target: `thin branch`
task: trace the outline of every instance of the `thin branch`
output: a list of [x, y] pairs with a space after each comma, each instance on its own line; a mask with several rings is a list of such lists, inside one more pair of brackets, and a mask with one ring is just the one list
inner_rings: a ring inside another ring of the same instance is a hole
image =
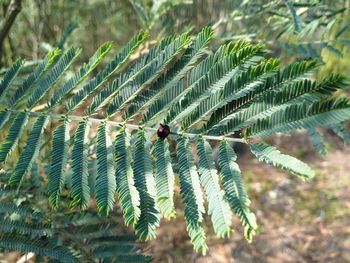
[[2, 50], [3, 48], [4, 41], [6, 38], [17, 16], [21, 10], [21, 6], [22, 0], [11, 0], [11, 1], [8, 7], [3, 20], [1, 23], [0, 30], [0, 66], [1, 64], [1, 58], [3, 54]]
[[[50, 113], [48, 116], [55, 119], [61, 119], [66, 118], [70, 120], [77, 121], [89, 120], [94, 123], [100, 123], [105, 122], [109, 124], [110, 126], [115, 127], [125, 126], [127, 128], [135, 130], [142, 129], [149, 131], [156, 132], [157, 128], [148, 127], [122, 122], [115, 121], [111, 121], [104, 119], [99, 119], [90, 117], [71, 115], [58, 114]], [[189, 138], [197, 138], [201, 136], [205, 139], [210, 140], [214, 140], [218, 141], [225, 140], [231, 142], [235, 142], [247, 144], [249, 142], [245, 139], [228, 137], [224, 136], [215, 136], [205, 135], [190, 133], [181, 133], [172, 132], [171, 135], [178, 135]], [[29, 111], [28, 114], [32, 116], [40, 116], [46, 113], [39, 112], [35, 112]], [[7, 110], [11, 112], [16, 113], [22, 112], [21, 111], [10, 109]]]

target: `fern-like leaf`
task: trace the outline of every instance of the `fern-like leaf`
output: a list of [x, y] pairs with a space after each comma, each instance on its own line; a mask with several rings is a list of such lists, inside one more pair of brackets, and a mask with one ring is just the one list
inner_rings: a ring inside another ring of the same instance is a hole
[[253, 103], [247, 108], [237, 112], [237, 113], [228, 116], [220, 122], [220, 125], [216, 125], [207, 132], [211, 134], [224, 134], [226, 135], [232, 133], [255, 123], [259, 119], [267, 117], [271, 115], [275, 112], [284, 109], [290, 105], [316, 101], [328, 96], [338, 89], [344, 88], [344, 78], [340, 76], [333, 76], [326, 79], [319, 83], [306, 79], [305, 79], [291, 83], [283, 87], [279, 91], [273, 90], [269, 90], [256, 98], [248, 99]]
[[[162, 94], [173, 87], [180, 79], [184, 78], [185, 74], [191, 70], [198, 61], [204, 54], [206, 47], [213, 36], [213, 30], [209, 27], [205, 27], [207, 28], [202, 29], [186, 50], [184, 54], [166, 74], [165, 76], [161, 77], [148, 89], [144, 91], [135, 98], [128, 109], [126, 117], [129, 119], [140, 113], [140, 112], [147, 108], [151, 108], [157, 100], [161, 98]], [[150, 111], [148, 114], [152, 114]]]
[[112, 42], [107, 42], [100, 46], [94, 54], [89, 60], [88, 63], [84, 64], [73, 77], [66, 82], [63, 86], [54, 93], [49, 103], [49, 107], [53, 107], [54, 106], [62, 100], [65, 96], [82, 82], [98, 65], [109, 52], [112, 46]]
[[16, 90], [14, 94], [10, 99], [11, 103], [11, 107], [14, 108], [18, 105], [19, 101], [34, 87], [36, 83], [40, 82], [40, 79], [44, 77], [43, 76], [46, 70], [52, 65], [55, 60], [61, 53], [61, 51], [57, 49], [54, 50], [49, 52], [45, 57], [42, 62], [40, 62], [34, 70], [34, 72], [30, 74], [21, 86], [20, 88], [16, 89]]
[[193, 87], [203, 76], [207, 72], [213, 67], [221, 60], [231, 52], [231, 45], [224, 45], [218, 49], [215, 53], [209, 56], [202, 61], [181, 79], [173, 85], [163, 92], [162, 96], [149, 106], [150, 108], [147, 113], [144, 117], [143, 122], [149, 125], [152, 125], [160, 119], [163, 115], [167, 115], [170, 108], [177, 104], [190, 89], [190, 87]]
[[0, 230], [3, 233], [13, 234], [16, 233], [23, 235], [28, 235], [33, 237], [52, 236], [53, 233], [50, 224], [34, 223], [35, 222], [28, 223], [22, 220], [18, 221], [7, 219], [1, 219]]
[[[21, 69], [24, 63], [24, 60], [20, 59], [19, 58], [16, 62], [11, 65], [11, 66], [5, 74], [3, 78], [0, 82], [0, 99], [2, 99], [11, 85], [11, 84]], [[0, 102], [1, 104], [1, 100]]]
[[24, 112], [19, 112], [13, 121], [13, 122], [4, 141], [0, 146], [0, 162], [2, 162], [6, 163], [7, 158], [11, 152], [12, 151], [14, 150], [17, 145], [19, 140], [23, 133], [29, 118], [28, 114]]
[[[165, 50], [173, 46], [172, 42], [175, 40], [175, 36], [171, 36], [164, 39], [158, 45], [151, 48], [146, 56], [139, 57], [130, 68], [130, 69], [123, 72], [115, 79], [111, 85], [108, 84], [97, 96], [95, 96], [88, 110], [89, 114], [95, 113], [101, 109], [109, 103], [110, 103], [110, 107], [106, 108], [111, 110], [111, 107], [116, 107], [115, 103], [119, 103], [118, 101], [114, 101], [116, 98], [116, 94], [120, 94], [122, 97], [124, 93], [124, 98], [120, 102], [130, 98], [124, 92], [128, 93], [128, 90], [133, 90], [137, 87], [141, 88], [143, 83], [148, 82], [149, 78], [152, 78], [155, 73], [163, 64], [158, 61], [164, 57], [159, 55], [164, 54]], [[178, 43], [179, 41], [175, 42]]]
[[64, 186], [65, 179], [64, 176], [65, 170], [67, 163], [68, 158], [69, 142], [70, 137], [69, 134], [69, 124], [68, 120], [64, 120], [64, 123], [57, 127], [54, 132], [53, 136], [52, 155], [52, 159], [48, 181], [48, 188], [49, 202], [51, 206], [55, 209], [57, 209], [59, 205], [60, 194]]
[[24, 149], [21, 153], [18, 162], [13, 171], [9, 180], [9, 185], [17, 185], [21, 184], [24, 176], [31, 168], [35, 160], [39, 153], [41, 143], [41, 139], [43, 132], [45, 128], [48, 123], [49, 118], [45, 115], [41, 115], [37, 119], [32, 128], [28, 138], [27, 137], [26, 145]]
[[[167, 124], [177, 122], [190, 113], [201, 103], [216, 93], [221, 94], [221, 90], [226, 86], [229, 87], [233, 84], [231, 82], [237, 75], [239, 76], [242, 70], [243, 70], [250, 65], [254, 65], [262, 59], [262, 45], [253, 46], [250, 45], [236, 48], [235, 45], [230, 52], [213, 65], [207, 72], [202, 72], [203, 75], [198, 75], [199, 79], [197, 80], [185, 90], [183, 98], [178, 103], [173, 105], [170, 109], [166, 119]], [[191, 74], [195, 76], [197, 74], [193, 73]], [[221, 53], [219, 49], [217, 53]], [[190, 74], [190, 79], [193, 78]]]
[[203, 131], [207, 131], [218, 124], [226, 119], [230, 119], [235, 117], [234, 114], [243, 110], [252, 105], [256, 102], [266, 93], [270, 91], [275, 92], [287, 85], [293, 84], [295, 82], [305, 79], [308, 74], [315, 69], [318, 65], [317, 60], [311, 61], [305, 61], [294, 63], [288, 66], [282, 70], [277, 72], [272, 78], [266, 79], [264, 85], [260, 85], [245, 96], [238, 99], [234, 100], [230, 103], [218, 109], [211, 115], [209, 119], [204, 126]]
[[200, 180], [202, 185], [205, 190], [209, 206], [208, 208], [208, 212], [211, 217], [215, 232], [221, 238], [230, 236], [231, 232], [231, 227], [232, 214], [229, 205], [224, 197], [224, 191], [222, 191], [220, 186], [218, 173], [215, 167], [215, 163], [212, 154], [212, 149], [209, 143], [202, 138], [200, 138], [197, 145], [197, 149], [199, 158], [199, 168]]
[[134, 224], [138, 221], [141, 212], [139, 207], [140, 205], [140, 196], [135, 186], [133, 171], [131, 165], [131, 158], [129, 136], [123, 127], [116, 136], [115, 141], [115, 147], [116, 173], [116, 179], [117, 191], [123, 212], [125, 224], [127, 225]]
[[115, 200], [114, 196], [116, 189], [116, 181], [114, 167], [114, 157], [113, 155], [114, 151], [111, 139], [109, 135], [109, 128], [106, 123], [101, 123], [98, 128], [97, 135], [96, 149], [97, 165], [97, 174], [95, 190], [96, 194], [96, 201], [99, 214], [108, 216], [113, 207]]
[[183, 120], [182, 125], [185, 128], [194, 126], [204, 118], [209, 115], [217, 109], [223, 107], [229, 103], [237, 100], [250, 94], [255, 92], [263, 87], [267, 79], [275, 75], [279, 62], [276, 60], [269, 60], [251, 68], [236, 77], [225, 83], [225, 84], [222, 88], [215, 92], [215, 88], [213, 94], [208, 95], [202, 100], [198, 104], [192, 112]]
[[11, 114], [11, 112], [6, 110], [1, 110], [0, 113], [0, 130], [2, 130], [2, 129], [6, 124], [9, 119], [9, 118]]
[[[42, 220], [44, 216], [43, 214], [33, 209], [27, 205], [18, 205], [18, 206], [14, 203], [10, 201], [7, 201], [1, 200], [0, 213], [1, 214], [14, 214], [18, 215], [22, 217], [30, 217], [33, 219], [38, 220]], [[2, 195], [0, 192], [0, 197], [2, 196], [6, 196], [8, 200], [9, 198], [13, 199], [13, 198], [16, 193], [14, 191], [16, 190], [9, 190], [5, 188], [4, 191], [5, 194]], [[0, 187], [0, 191], [1, 193], [1, 189]]]
[[321, 155], [326, 155], [327, 153], [327, 149], [325, 144], [323, 135], [321, 132], [314, 128], [311, 128], [307, 129], [307, 132], [311, 138], [311, 142], [316, 151]]
[[292, 105], [284, 109], [279, 110], [266, 119], [259, 120], [253, 125], [247, 129], [246, 135], [249, 137], [266, 137], [278, 132], [287, 133], [298, 129], [313, 128], [319, 126], [325, 126], [344, 121], [350, 117], [350, 104], [348, 100], [344, 98], [340, 99], [335, 99], [331, 98], [326, 100], [318, 101], [310, 105], [306, 103], [300, 105], [298, 104]]
[[314, 177], [315, 173], [308, 165], [301, 161], [291, 156], [283, 154], [278, 150], [275, 147], [262, 143], [251, 144], [251, 150], [254, 155], [261, 161], [263, 161], [269, 164], [287, 171], [297, 176], [303, 180], [309, 180]]
[[185, 206], [184, 211], [184, 215], [187, 222], [187, 230], [196, 251], [201, 251], [204, 255], [207, 250], [206, 238], [204, 230], [202, 225], [204, 209], [203, 198], [199, 179], [198, 174], [191, 151], [191, 146], [187, 139], [181, 138], [178, 143], [177, 156], [178, 154], [179, 164], [180, 192]]
[[141, 93], [147, 84], [152, 82], [159, 77], [160, 74], [166, 70], [169, 65], [184, 48], [188, 44], [189, 40], [189, 36], [187, 34], [183, 34], [176, 39], [167, 46], [147, 65], [140, 71], [136, 72], [136, 73], [133, 79], [127, 83], [122, 85], [118, 88], [113, 100], [112, 100], [107, 109], [108, 116], [111, 116], [125, 107], [129, 103], [139, 94]]
[[129, 58], [145, 40], [148, 34], [142, 31], [130, 41], [127, 44], [114, 58], [104, 69], [103, 71], [99, 73], [85, 85], [72, 97], [68, 103], [68, 110], [72, 111], [77, 108], [80, 104], [84, 102], [90, 94], [94, 92], [118, 70], [122, 67]]
[[78, 56], [81, 52], [81, 49], [74, 48], [70, 48], [62, 55], [60, 59], [57, 63], [47, 75], [42, 79], [40, 81], [37, 85], [35, 90], [33, 92], [29, 98], [27, 102], [27, 108], [31, 109], [35, 106], [38, 101], [48, 92], [62, 75], [69, 67]]
[[90, 125], [88, 120], [82, 120], [79, 124], [74, 137], [74, 143], [72, 153], [72, 168], [73, 172], [72, 177], [72, 185], [71, 196], [73, 199], [70, 205], [71, 207], [75, 207], [79, 205], [81, 209], [86, 209], [90, 198], [90, 190], [88, 182], [89, 173], [88, 168], [88, 136]]
[[33, 238], [22, 236], [5, 235], [0, 237], [0, 247], [6, 250], [15, 251], [19, 251], [25, 253], [33, 252], [38, 255], [45, 256], [56, 260], [60, 262], [65, 262], [69, 263], [78, 262], [78, 258], [70, 252], [69, 249], [62, 246], [57, 246], [52, 244], [48, 241], [45, 241], [37, 238]]
[[244, 227], [245, 238], [249, 241], [251, 241], [257, 229], [257, 226], [255, 216], [249, 209], [250, 201], [244, 187], [241, 176], [241, 172], [236, 162], [236, 154], [230, 146], [226, 141], [221, 141], [219, 148], [219, 163], [221, 174], [222, 183], [225, 193], [225, 195], [233, 210], [239, 217]]
[[146, 240], [151, 238], [155, 238], [156, 234], [155, 230], [159, 223], [159, 213], [158, 208], [156, 204], [156, 189], [154, 177], [153, 173], [152, 160], [149, 150], [149, 146], [145, 136], [145, 132], [143, 130], [138, 132], [137, 136], [137, 140], [135, 144], [135, 150], [133, 168], [135, 179], [135, 185], [140, 195], [140, 207], [141, 213], [138, 221], [135, 227], [135, 231], [138, 236], [141, 240]]
[[152, 152], [155, 165], [155, 176], [157, 192], [157, 202], [159, 206], [161, 213], [168, 219], [174, 218], [176, 214], [173, 197], [174, 193], [174, 182], [175, 178], [173, 173], [171, 161], [169, 149], [169, 145], [167, 140], [163, 140], [159, 138], [155, 143], [154, 148]]
[[350, 144], [350, 136], [348, 132], [346, 130], [342, 125], [341, 123], [336, 123], [331, 125], [331, 129], [343, 140], [345, 144]]

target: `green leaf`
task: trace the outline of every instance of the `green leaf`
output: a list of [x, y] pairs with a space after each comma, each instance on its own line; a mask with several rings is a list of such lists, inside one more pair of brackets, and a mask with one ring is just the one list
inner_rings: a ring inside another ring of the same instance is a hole
[[61, 192], [63, 189], [65, 180], [64, 175], [68, 159], [69, 143], [70, 138], [69, 133], [69, 124], [68, 120], [64, 120], [64, 123], [57, 127], [54, 132], [53, 136], [52, 155], [52, 160], [50, 168], [50, 171], [48, 179], [48, 189], [49, 203], [54, 209], [58, 209], [59, 205], [59, 200]]
[[157, 202], [159, 206], [161, 213], [169, 220], [176, 216], [176, 212], [173, 199], [174, 191], [174, 183], [175, 177], [173, 172], [172, 167], [169, 149], [169, 145], [167, 140], [163, 140], [159, 138], [155, 143], [154, 148], [152, 152], [155, 165], [155, 176], [157, 192]]
[[208, 248], [206, 242], [205, 243], [206, 238], [204, 230], [202, 225], [203, 221], [203, 214], [205, 211], [203, 202], [203, 198], [199, 180], [198, 173], [196, 168], [188, 139], [180, 138], [178, 145], [177, 152], [179, 164], [180, 191], [182, 198], [183, 202], [185, 206], [184, 210], [184, 214], [187, 224], [187, 230], [196, 251], [201, 251], [204, 255]]
[[255, 144], [251, 144], [251, 150], [254, 155], [261, 161], [263, 161], [269, 164], [287, 171], [297, 176], [303, 180], [309, 180], [315, 176], [315, 172], [305, 163], [291, 156], [283, 154], [278, 150], [274, 147], [263, 143], [257, 143]]
[[12, 124], [4, 141], [0, 146], [0, 162], [2, 162], [6, 163], [6, 161], [9, 155], [16, 147], [20, 138], [21, 137], [28, 122], [28, 118], [29, 118], [28, 114], [24, 112], [19, 112], [16, 116]]
[[[124, 65], [129, 58], [138, 48], [146, 39], [148, 35], [142, 31], [140, 33], [129, 41], [125, 47], [123, 47], [121, 51], [119, 51], [112, 61], [105, 67], [103, 71], [99, 73], [85, 85], [72, 97], [68, 103], [68, 107], [69, 111], [73, 111], [75, 109], [85, 101], [90, 94], [94, 92], [104, 83], [118, 70]], [[93, 112], [89, 110], [90, 114]]]
[[2, 129], [6, 124], [9, 119], [9, 118], [11, 114], [11, 112], [6, 110], [1, 110], [0, 113], [0, 130], [2, 130]]
[[135, 185], [140, 195], [140, 207], [141, 213], [138, 221], [135, 227], [135, 231], [137, 235], [141, 240], [145, 240], [155, 238], [156, 234], [156, 229], [159, 225], [159, 213], [158, 208], [156, 204], [156, 190], [152, 164], [152, 160], [151, 156], [149, 152], [149, 146], [146, 139], [143, 129], [137, 133], [137, 140], [135, 144], [135, 150], [134, 157], [133, 170], [135, 178]]
[[297, 129], [312, 128], [319, 126], [326, 126], [335, 123], [342, 122], [350, 117], [350, 104], [348, 100], [344, 98], [340, 99], [335, 99], [331, 98], [326, 100], [318, 101], [310, 105], [306, 103], [302, 104], [295, 104], [280, 110], [276, 112], [267, 118], [259, 120], [253, 125], [247, 129], [246, 135], [249, 137], [266, 137], [278, 132], [289, 133]]
[[40, 115], [37, 119], [32, 128], [27, 139], [26, 144], [24, 149], [21, 153], [18, 162], [13, 171], [10, 177], [9, 182], [10, 185], [20, 185], [22, 183], [24, 176], [31, 168], [35, 160], [39, 153], [41, 143], [41, 139], [43, 132], [45, 128], [48, 123], [48, 116], [44, 115]]
[[10, 88], [11, 84], [16, 77], [18, 73], [19, 73], [24, 63], [24, 60], [20, 59], [17, 59], [11, 66], [5, 74], [3, 78], [0, 82], [0, 99], [3, 98], [9, 88]]
[[311, 142], [316, 151], [321, 155], [326, 155], [327, 153], [327, 149], [324, 140], [323, 134], [316, 129], [314, 128], [310, 128], [306, 130], [311, 138]]
[[343, 140], [345, 144], [350, 144], [350, 136], [348, 132], [346, 130], [341, 123], [336, 123], [331, 125], [331, 129]]
[[181, 99], [196, 83], [200, 81], [203, 76], [207, 72], [232, 51], [231, 45], [224, 45], [218, 49], [215, 53], [209, 56], [199, 63], [184, 76], [185, 77], [180, 79], [166, 90], [164, 92], [161, 97], [156, 100], [151, 106], [144, 118], [143, 122], [151, 125], [158, 121], [164, 115], [168, 114], [169, 109], [178, 103]]
[[113, 154], [114, 152], [113, 145], [111, 139], [109, 135], [110, 133], [109, 128], [105, 122], [99, 125], [97, 133], [96, 151], [97, 163], [97, 174], [95, 190], [96, 192], [96, 201], [99, 215], [103, 215], [108, 216], [113, 207], [115, 200], [114, 196], [116, 189], [116, 180], [114, 168], [114, 158]]
[[109, 52], [112, 46], [112, 42], [106, 42], [97, 49], [93, 56], [89, 59], [88, 63], [84, 63], [84, 64], [73, 77], [69, 79], [66, 83], [53, 94], [51, 99], [49, 103], [49, 107], [52, 108], [58, 103], [76, 87], [96, 68], [103, 59]]
[[223, 85], [220, 89], [215, 92], [215, 88], [210, 95], [206, 95], [204, 99], [200, 101], [190, 113], [186, 116], [182, 122], [182, 127], [185, 129], [189, 127], [192, 127], [204, 119], [217, 109], [223, 107], [231, 102], [250, 95], [265, 86], [266, 80], [272, 77], [276, 74], [279, 63], [277, 60], [268, 60], [248, 69], [248, 70], [243, 72], [236, 77], [231, 79]]
[[[317, 60], [310, 61], [303, 61], [294, 63], [289, 65], [282, 70], [277, 72], [272, 78], [266, 80], [263, 86], [259, 86], [255, 90], [240, 98], [235, 100], [213, 112], [209, 119], [205, 124], [202, 130], [205, 131], [209, 130], [216, 125], [221, 122], [228, 118], [234, 118], [236, 113], [238, 113], [244, 110], [249, 106], [252, 105], [260, 99], [265, 93], [270, 92], [275, 92], [287, 85], [293, 84], [294, 82], [299, 81], [305, 79], [307, 74], [314, 70], [318, 65]], [[209, 132], [212, 133], [213, 131]]]
[[73, 170], [72, 179], [72, 183], [71, 196], [73, 199], [69, 205], [73, 208], [79, 205], [81, 209], [86, 209], [90, 198], [90, 190], [88, 182], [89, 173], [88, 168], [88, 137], [90, 125], [88, 120], [80, 121], [74, 137], [74, 143], [72, 153], [72, 172]]
[[[36, 211], [31, 208], [30, 206], [26, 205], [17, 205], [11, 201], [3, 201], [2, 199], [0, 209], [0, 214], [16, 214], [22, 217], [30, 217], [33, 219], [37, 220], [41, 220], [44, 216], [43, 214]], [[12, 200], [16, 193], [13, 189], [11, 190], [5, 188], [0, 188], [0, 191], [4, 190], [4, 194], [0, 193], [0, 197], [2, 196], [6, 196], [11, 198]]]
[[304, 103], [304, 102], [311, 103], [319, 100], [324, 97], [327, 97], [338, 89], [342, 89], [345, 85], [343, 77], [336, 75], [337, 76], [332, 76], [323, 80], [319, 83], [306, 79], [294, 82], [283, 87], [279, 91], [273, 90], [269, 90], [257, 98], [252, 100], [252, 104], [247, 108], [234, 114], [230, 115], [221, 121], [219, 125], [215, 125], [209, 132], [211, 134], [229, 134], [254, 124], [259, 119], [270, 116], [275, 112], [284, 109], [290, 105]]
[[225, 195], [233, 210], [239, 217], [244, 227], [245, 236], [248, 241], [252, 241], [253, 236], [254, 236], [257, 229], [256, 219], [254, 214], [249, 210], [250, 201], [244, 187], [241, 176], [241, 172], [237, 163], [235, 162], [237, 157], [234, 151], [226, 141], [221, 141], [219, 148], [219, 157], [218, 161], [220, 167], [222, 183], [225, 193]]
[[197, 148], [199, 159], [199, 168], [200, 180], [202, 185], [205, 190], [209, 206], [208, 207], [208, 213], [211, 217], [215, 232], [217, 236], [222, 238], [230, 236], [231, 232], [231, 227], [232, 214], [229, 205], [224, 197], [224, 192], [220, 186], [219, 177], [217, 171], [215, 167], [215, 163], [212, 155], [213, 151], [209, 143], [202, 138], [200, 138], [197, 144]]
[[51, 244], [47, 241], [36, 238], [24, 237], [26, 236], [3, 235], [5, 236], [0, 236], [0, 247], [6, 250], [13, 251], [19, 251], [25, 253], [33, 252], [38, 255], [45, 256], [56, 260], [60, 262], [65, 262], [69, 263], [74, 262], [78, 262], [77, 258], [70, 252], [68, 248], [62, 246], [58, 246]]
[[1, 221], [0, 228], [0, 232], [8, 234], [12, 234], [12, 235], [16, 233], [24, 235], [27, 235], [38, 238], [42, 236], [52, 236], [52, 230], [50, 224], [34, 223], [35, 222], [28, 223], [23, 220], [17, 221], [13, 221], [10, 219], [2, 218]]
[[[241, 73], [245, 68], [249, 68], [258, 63], [262, 58], [262, 46], [258, 45], [254, 46], [250, 45], [244, 46], [233, 47], [228, 54], [223, 57], [206, 72], [202, 72], [199, 79], [197, 80], [184, 91], [183, 98], [177, 103], [170, 107], [166, 120], [167, 123], [172, 123], [179, 122], [182, 118], [191, 113], [191, 111], [195, 111], [200, 103], [205, 103], [208, 98], [214, 97], [213, 93], [224, 99], [221, 95], [227, 95], [222, 93], [227, 90], [232, 90], [231, 86], [233, 85], [232, 81], [241, 74]], [[220, 54], [220, 50], [216, 52]], [[192, 72], [189, 74], [195, 74]]]
[[107, 108], [107, 112], [110, 117], [122, 109], [128, 104], [139, 94], [140, 94], [145, 87], [159, 77], [168, 67], [170, 63], [174, 61], [179, 53], [182, 51], [189, 41], [189, 37], [187, 34], [183, 34], [170, 43], [162, 50], [152, 60], [139, 70], [135, 70], [134, 74], [132, 74], [132, 78], [124, 81], [125, 82], [120, 82], [120, 79], [117, 80], [119, 85], [116, 85], [114, 94], [113, 99]]
[[48, 74], [37, 83], [36, 88], [33, 92], [29, 98], [27, 102], [27, 108], [32, 109], [39, 101], [53, 86], [79, 55], [81, 51], [81, 49], [74, 48], [70, 48], [62, 55], [60, 59], [57, 63]]
[[[209, 27], [204, 27], [201, 31], [192, 42], [183, 55], [166, 74], [167, 75], [161, 77], [148, 89], [142, 91], [132, 102], [130, 106], [127, 110], [126, 115], [127, 119], [131, 119], [142, 111], [147, 108], [152, 108], [156, 101], [161, 98], [163, 94], [167, 91], [172, 90], [173, 86], [184, 77], [186, 73], [190, 71], [199, 60], [200, 58], [204, 56], [205, 51], [208, 44], [213, 37], [213, 30]], [[152, 114], [154, 116], [155, 112], [148, 111], [148, 114]]]
[[294, 7], [293, 3], [289, 2], [285, 1], [287, 2], [285, 2], [290, 12], [293, 19], [294, 25], [294, 29], [295, 33], [300, 33], [302, 29], [302, 22], [301, 18], [297, 15], [296, 9]]
[[61, 51], [57, 49], [54, 50], [49, 52], [45, 57], [42, 62], [40, 62], [34, 70], [28, 77], [21, 86], [20, 88], [16, 89], [15, 93], [14, 94], [10, 99], [11, 103], [11, 107], [14, 108], [18, 105], [19, 102], [24, 96], [26, 94], [42, 79], [45, 72], [52, 64], [55, 60], [61, 53]]
[[116, 136], [115, 141], [115, 147], [116, 173], [116, 181], [117, 191], [123, 212], [125, 224], [128, 225], [132, 224], [136, 224], [140, 216], [140, 196], [135, 186], [133, 171], [131, 165], [132, 160], [131, 159], [129, 136], [123, 127]]

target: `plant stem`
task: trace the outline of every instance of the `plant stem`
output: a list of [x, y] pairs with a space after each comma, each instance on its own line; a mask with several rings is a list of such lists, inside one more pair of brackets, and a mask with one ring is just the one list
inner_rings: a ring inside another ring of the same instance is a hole
[[[71, 115], [57, 114], [52, 113], [48, 114], [51, 118], [58, 119], [67, 118], [74, 121], [80, 121], [88, 119], [90, 121], [94, 123], [100, 123], [105, 122], [112, 126], [116, 127], [120, 126], [124, 126], [130, 129], [136, 130], [139, 129], [144, 129], [145, 131], [149, 131], [156, 132], [157, 128], [148, 127], [122, 122], [115, 121], [111, 121], [104, 119], [100, 119], [89, 117]], [[172, 132], [171, 135], [178, 135], [183, 136], [189, 138], [194, 138], [201, 137], [208, 140], [214, 140], [218, 141], [225, 140], [230, 142], [234, 142], [248, 144], [247, 140], [243, 138], [235, 138], [223, 136], [218, 136], [204, 135], [192, 133], [181, 133]], [[33, 112], [29, 111], [28, 114], [32, 116], [39, 116], [46, 113], [38, 112]], [[22, 112], [21, 111], [9, 109], [9, 111], [16, 113]]]

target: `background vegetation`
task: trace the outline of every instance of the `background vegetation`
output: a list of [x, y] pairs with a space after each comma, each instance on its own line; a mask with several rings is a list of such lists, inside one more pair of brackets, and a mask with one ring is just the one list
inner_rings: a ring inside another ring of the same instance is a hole
[[[190, 30], [197, 31], [204, 25], [212, 24], [218, 38], [217, 45], [236, 38], [243, 38], [256, 42], [266, 43], [272, 54], [281, 56], [284, 63], [311, 57], [318, 57], [326, 64], [315, 73], [314, 77], [319, 78], [331, 72], [343, 73], [348, 76], [350, 72], [349, 48], [350, 44], [350, 2], [345, 0], [330, 1], [247, 1], [225, 0], [132, 1], [84, 0], [20, 1], [0, 0], [1, 9], [0, 33], [14, 3], [21, 8], [5, 38], [0, 44], [1, 71], [15, 61], [17, 57], [22, 57], [34, 64], [50, 50], [63, 43], [83, 47], [83, 56], [78, 58], [85, 62], [103, 42], [112, 41], [114, 53], [142, 28], [148, 29], [152, 36], [149, 44], [171, 33]], [[325, 130], [323, 135], [331, 141], [323, 146], [330, 152], [326, 157], [322, 157], [305, 145], [313, 144], [304, 134], [298, 134], [288, 138], [276, 138], [274, 144], [283, 147], [293, 145], [289, 152], [300, 158], [311, 162], [318, 171], [318, 175], [312, 183], [301, 183], [292, 178], [253, 161], [244, 148], [239, 149], [245, 158], [240, 158], [241, 165], [255, 211], [260, 221], [260, 233], [252, 244], [247, 244], [240, 234], [234, 234], [232, 240], [218, 241], [212, 234], [209, 238], [210, 253], [204, 258], [194, 253], [188, 239], [182, 219], [172, 223], [162, 222], [159, 238], [151, 243], [145, 251], [153, 255], [158, 262], [230, 262], [234, 259], [239, 262], [350, 262], [349, 219], [350, 203], [346, 195], [350, 189], [348, 177], [350, 149], [337, 139], [332, 131]], [[6, 260], [16, 260], [18, 255], [6, 255]]]

